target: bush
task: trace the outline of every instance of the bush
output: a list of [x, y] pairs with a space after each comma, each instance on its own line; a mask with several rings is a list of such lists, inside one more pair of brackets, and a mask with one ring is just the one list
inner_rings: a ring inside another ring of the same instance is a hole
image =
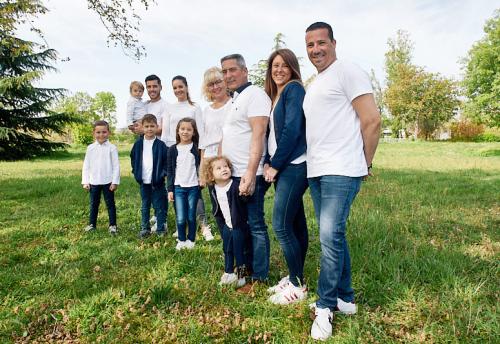
[[451, 141], [475, 141], [480, 135], [484, 133], [484, 126], [480, 124], [473, 123], [468, 120], [461, 120], [451, 124]]
[[477, 142], [500, 142], [500, 135], [496, 135], [495, 133], [483, 133], [475, 137], [474, 141]]

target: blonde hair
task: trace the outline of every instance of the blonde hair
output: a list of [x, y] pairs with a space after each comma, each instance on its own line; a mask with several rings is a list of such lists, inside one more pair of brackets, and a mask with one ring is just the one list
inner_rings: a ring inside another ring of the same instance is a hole
[[135, 86], [142, 90], [143, 92], [144, 90], [144, 86], [141, 82], [137, 81], [133, 81], [130, 83], [129, 90], [131, 93], [134, 86]]
[[205, 180], [206, 183], [210, 185], [214, 185], [215, 183], [213, 172], [213, 163], [220, 160], [224, 160], [232, 171], [233, 167], [231, 161], [225, 156], [214, 156], [216, 157], [211, 157], [206, 159], [203, 164], [200, 173], [202, 175], [202, 179]]
[[222, 71], [219, 67], [214, 66], [206, 70], [204, 74], [204, 77], [202, 85], [202, 92], [206, 100], [211, 102], [214, 101], [214, 100], [211, 94], [208, 89], [208, 84], [217, 80], [223, 80], [223, 76]]

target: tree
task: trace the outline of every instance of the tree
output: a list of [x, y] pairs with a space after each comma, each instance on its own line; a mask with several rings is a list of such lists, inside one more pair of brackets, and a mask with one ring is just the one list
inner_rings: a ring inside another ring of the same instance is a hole
[[487, 21], [484, 27], [485, 37], [475, 43], [469, 51], [467, 56], [462, 62], [465, 73], [462, 85], [467, 99], [464, 110], [465, 115], [478, 123], [483, 123], [492, 127], [500, 127], [500, 10], [497, 9], [492, 18]]
[[[267, 58], [259, 60], [257, 64], [253, 66], [249, 73], [249, 78], [253, 84], [263, 88], [265, 80], [267, 68]], [[273, 51], [287, 47], [283, 40], [284, 36], [282, 33], [277, 33], [273, 40], [274, 44], [272, 50]]]
[[64, 93], [64, 89], [55, 89], [35, 87], [34, 84], [41, 79], [45, 72], [56, 70], [49, 64], [57, 58], [56, 52], [37, 43], [23, 40], [15, 36], [17, 26], [27, 21], [31, 17], [46, 12], [45, 7], [38, 1], [8, 1], [0, 4], [0, 59], [0, 159], [14, 160], [41, 155], [65, 147], [64, 143], [50, 141], [50, 136], [55, 133], [63, 134], [66, 125], [75, 120], [69, 114], [55, 112], [50, 109], [53, 102]]
[[388, 39], [389, 50], [386, 54], [385, 70], [387, 87], [384, 92], [384, 102], [393, 119], [392, 124], [393, 132], [402, 129], [411, 129], [416, 137], [421, 137], [427, 140], [431, 138], [433, 133], [456, 114], [459, 105], [458, 94], [458, 86], [454, 81], [437, 74], [427, 72], [422, 68], [411, 64], [411, 56], [413, 45], [409, 38], [408, 34], [403, 31], [398, 31], [396, 39]]
[[116, 124], [116, 118], [115, 114], [116, 110], [116, 99], [114, 95], [110, 92], [97, 92], [92, 101], [92, 108], [100, 119], [105, 120], [109, 123], [110, 126], [114, 128]]

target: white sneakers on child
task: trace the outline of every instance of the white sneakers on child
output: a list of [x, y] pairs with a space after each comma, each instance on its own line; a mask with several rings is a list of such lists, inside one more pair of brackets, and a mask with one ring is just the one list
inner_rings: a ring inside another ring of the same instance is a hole
[[332, 334], [332, 329], [333, 313], [327, 308], [316, 308], [315, 306], [314, 310], [315, 314], [315, 318], [311, 328], [311, 337], [316, 340], [320, 340], [323, 341], [328, 339]]
[[268, 293], [273, 293], [273, 294], [281, 291], [285, 288], [289, 281], [289, 277], [288, 275], [284, 277], [276, 284], [276, 285], [269, 288], [267, 290]]
[[117, 233], [117, 226], [115, 225], [110, 225], [109, 228], [109, 233], [112, 235], [116, 235]]
[[221, 277], [219, 284], [220, 285], [228, 285], [235, 284], [238, 288], [243, 286], [247, 283], [246, 282], [245, 278], [243, 277], [239, 279], [238, 278], [237, 274], [233, 273], [228, 273], [224, 272], [224, 273]]
[[204, 225], [202, 224], [201, 226], [202, 234], [206, 241], [210, 241], [214, 240], [214, 237], [212, 233], [211, 234], [211, 229], [209, 225], [208, 224]]
[[277, 292], [273, 295], [269, 297], [269, 301], [275, 304], [282, 305], [286, 305], [298, 302], [304, 300], [307, 296], [307, 289], [304, 285], [299, 287], [295, 286], [289, 281], [283, 288], [283, 289]]
[[175, 230], [172, 235], [172, 237], [177, 238], [178, 238], [178, 232], [179, 231]]
[[190, 250], [194, 248], [195, 244], [196, 243], [189, 240], [185, 240], [187, 241], [178, 241], [177, 245], [176, 246], [176, 250], [181, 251], [179, 250], [186, 249]]
[[[353, 315], [357, 313], [357, 306], [355, 303], [343, 301], [341, 298], [337, 298], [337, 307], [334, 312], [338, 312], [345, 315]], [[316, 306], [316, 302], [312, 302], [314, 303], [309, 304], [310, 309], [315, 310]]]

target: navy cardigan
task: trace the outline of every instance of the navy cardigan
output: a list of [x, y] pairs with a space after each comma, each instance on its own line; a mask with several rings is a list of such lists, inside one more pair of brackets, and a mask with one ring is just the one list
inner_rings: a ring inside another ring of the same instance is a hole
[[[168, 148], [168, 159], [167, 182], [167, 188], [168, 192], [174, 192], [174, 186], [176, 171], [177, 158], [178, 154], [177, 145], [175, 144]], [[193, 145], [190, 151], [194, 156], [195, 160], [195, 164], [197, 175], [199, 175], [200, 157], [197, 144], [193, 143]]]
[[[269, 163], [269, 165], [279, 171], [285, 167], [292, 161], [306, 152], [305, 118], [302, 106], [305, 94], [304, 88], [298, 81], [292, 81], [285, 86], [274, 109], [273, 117], [273, 121], [277, 145], [277, 149], [272, 159], [266, 154], [265, 163]], [[269, 137], [269, 128], [268, 126], [267, 137]]]
[[[247, 208], [246, 204], [247, 196], [239, 196], [239, 189], [240, 179], [232, 177], [232, 183], [228, 191], [227, 190], [227, 195], [233, 228], [244, 230], [249, 228], [247, 221], [248, 221], [248, 215]], [[213, 214], [218, 226], [221, 231], [226, 223], [219, 203], [217, 197], [215, 187], [211, 189], [212, 198], [215, 202], [213, 209]]]
[[[167, 174], [167, 148], [164, 142], [159, 139], [155, 139], [152, 146], [153, 160], [153, 170], [151, 183], [153, 187], [165, 186], [164, 185]], [[131, 160], [132, 172], [136, 180], [139, 184], [143, 184], [142, 175], [143, 150], [144, 139], [142, 135], [134, 144], [130, 154]]]

